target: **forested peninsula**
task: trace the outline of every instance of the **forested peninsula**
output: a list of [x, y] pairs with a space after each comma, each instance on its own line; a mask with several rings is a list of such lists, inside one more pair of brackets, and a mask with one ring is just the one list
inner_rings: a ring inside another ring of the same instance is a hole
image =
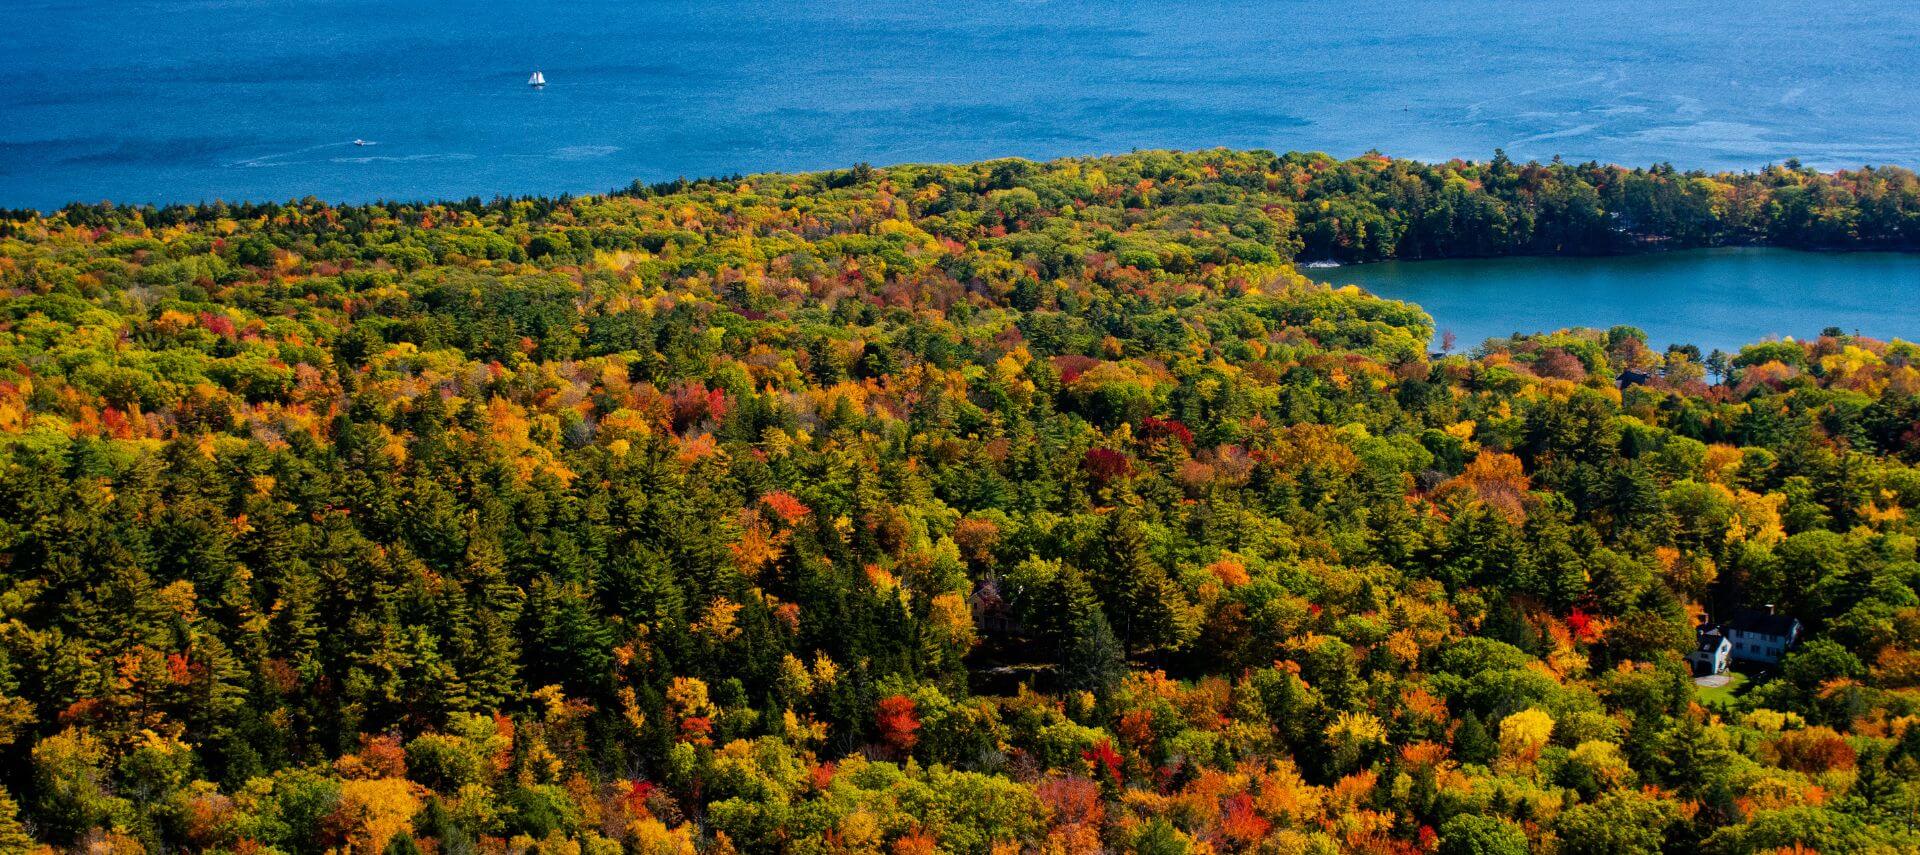
[[451, 203], [92, 206], [0, 214], [0, 852], [437, 853], [1567, 853], [1911, 853], [1920, 836], [1920, 346], [1845, 335], [1758, 343], [1715, 360], [1623, 327], [1520, 336], [1430, 353], [1433, 323], [1418, 307], [1312, 282], [1294, 261], [1593, 253], [1736, 244], [1838, 249], [1920, 249], [1920, 181], [1897, 167], [1821, 173], [1791, 164], [1750, 173], [1208, 151], [760, 175], [636, 186], [606, 196]]

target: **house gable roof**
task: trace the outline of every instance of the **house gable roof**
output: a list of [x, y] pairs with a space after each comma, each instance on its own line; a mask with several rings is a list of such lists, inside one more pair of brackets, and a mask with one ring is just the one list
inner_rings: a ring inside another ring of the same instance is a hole
[[1717, 654], [1720, 647], [1729, 643], [1718, 628], [1700, 630], [1697, 634], [1697, 653], [1710, 656]]
[[1791, 635], [1798, 621], [1791, 616], [1754, 609], [1744, 609], [1739, 611], [1729, 624], [1730, 628], [1746, 633], [1786, 637]]

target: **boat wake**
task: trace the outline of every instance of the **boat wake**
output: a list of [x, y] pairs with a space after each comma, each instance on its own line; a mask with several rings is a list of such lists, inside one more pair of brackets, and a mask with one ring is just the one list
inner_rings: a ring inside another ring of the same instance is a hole
[[476, 155], [462, 153], [433, 153], [423, 154], [383, 156], [375, 155], [328, 158], [326, 162], [348, 164], [393, 163], [474, 160]]
[[443, 161], [462, 161], [476, 159], [476, 155], [465, 153], [424, 153], [400, 155], [377, 155], [371, 154], [351, 156], [338, 155], [332, 156], [308, 157], [302, 156], [344, 147], [363, 148], [381, 145], [375, 141], [357, 139], [349, 142], [319, 144], [298, 149], [229, 162], [227, 166], [237, 168], [259, 168], [293, 166], [323, 163], [346, 164], [397, 163], [413, 163]]
[[333, 148], [352, 146], [356, 142], [336, 142], [319, 144], [289, 151], [233, 161], [225, 165], [231, 167], [252, 168], [290, 165], [299, 161], [289, 160], [301, 155]]

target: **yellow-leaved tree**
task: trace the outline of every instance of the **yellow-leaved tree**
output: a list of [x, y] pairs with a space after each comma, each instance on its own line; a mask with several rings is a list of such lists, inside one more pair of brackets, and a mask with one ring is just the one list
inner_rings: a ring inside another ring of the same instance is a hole
[[1546, 712], [1533, 708], [1529, 708], [1505, 717], [1500, 723], [1499, 742], [1501, 756], [1518, 768], [1531, 766], [1537, 759], [1551, 737], [1555, 726], [1555, 720]]

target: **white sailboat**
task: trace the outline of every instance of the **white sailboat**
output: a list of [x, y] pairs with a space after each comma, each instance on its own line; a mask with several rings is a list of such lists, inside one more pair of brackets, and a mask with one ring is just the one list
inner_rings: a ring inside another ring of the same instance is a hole
[[542, 72], [534, 71], [528, 81], [528, 85], [534, 88], [542, 88], [546, 85], [546, 81]]

